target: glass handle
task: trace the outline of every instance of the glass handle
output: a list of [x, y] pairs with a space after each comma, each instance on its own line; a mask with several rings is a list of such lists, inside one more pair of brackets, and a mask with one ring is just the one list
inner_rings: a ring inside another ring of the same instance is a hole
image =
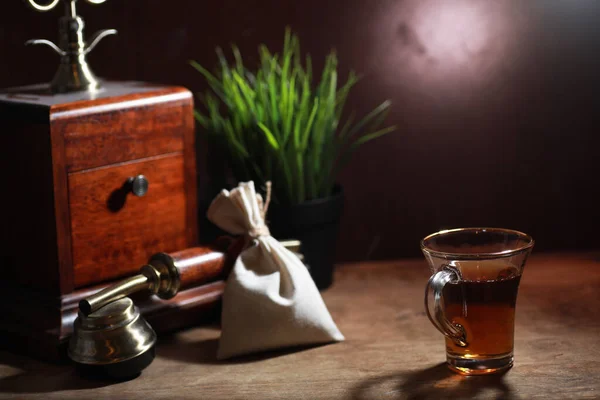
[[[461, 276], [459, 271], [455, 268], [451, 266], [445, 266], [439, 271], [432, 275], [427, 284], [425, 290], [425, 308], [429, 319], [434, 326], [443, 334], [454, 341], [457, 346], [464, 347], [468, 345], [465, 331], [463, 326], [457, 323], [452, 323], [446, 319], [441, 303], [442, 292], [445, 285], [450, 282], [455, 282], [459, 280]], [[432, 316], [429, 304], [429, 293], [431, 287], [434, 295], [434, 311]]]

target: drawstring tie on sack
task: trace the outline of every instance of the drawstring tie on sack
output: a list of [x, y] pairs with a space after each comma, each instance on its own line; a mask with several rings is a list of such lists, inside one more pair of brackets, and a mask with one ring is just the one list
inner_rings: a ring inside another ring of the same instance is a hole
[[261, 236], [271, 236], [270, 231], [266, 224], [266, 216], [271, 199], [272, 184], [270, 180], [265, 183], [266, 187], [266, 199], [263, 205], [262, 198], [258, 197], [259, 201], [260, 213], [263, 223], [251, 230], [247, 234], [250, 239], [256, 239]]

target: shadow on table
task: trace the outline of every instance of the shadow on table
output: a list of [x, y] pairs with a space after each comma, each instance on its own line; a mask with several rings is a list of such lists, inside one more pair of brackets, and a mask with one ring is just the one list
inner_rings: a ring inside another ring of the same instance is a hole
[[484, 398], [505, 399], [517, 399], [516, 395], [512, 391], [508, 383], [504, 381], [504, 374], [500, 374], [484, 376], [461, 376], [450, 371], [444, 363], [417, 372], [393, 374], [372, 378], [364, 381], [355, 387], [352, 393], [352, 400], [364, 400], [381, 397], [385, 392], [386, 398], [414, 400], [437, 399], [476, 398], [480, 396]]
[[5, 393], [21, 394], [32, 393], [43, 393], [70, 390], [77, 390], [97, 388], [109, 385], [116, 382], [96, 377], [82, 377], [72, 365], [68, 364], [64, 365], [60, 365], [45, 363], [21, 356], [2, 351], [0, 354], [0, 366], [5, 366], [4, 368], [0, 367], [0, 394]]
[[197, 364], [221, 365], [228, 364], [239, 364], [250, 363], [263, 360], [275, 358], [324, 346], [328, 344], [305, 346], [299, 346], [280, 350], [263, 352], [255, 354], [233, 358], [226, 360], [218, 360], [217, 355], [219, 338], [206, 339], [193, 342], [182, 342], [174, 338], [164, 338], [159, 341], [157, 348], [157, 357]]

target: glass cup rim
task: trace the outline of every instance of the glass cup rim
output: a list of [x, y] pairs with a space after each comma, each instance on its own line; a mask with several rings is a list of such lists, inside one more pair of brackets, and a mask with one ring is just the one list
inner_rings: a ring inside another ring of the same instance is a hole
[[[422, 251], [432, 256], [448, 259], [454, 259], [458, 260], [463, 259], [488, 259], [508, 257], [515, 255], [528, 250], [534, 246], [535, 242], [531, 236], [520, 231], [504, 228], [482, 227], [468, 227], [464, 228], [459, 228], [443, 230], [430, 234], [421, 240], [420, 245]], [[448, 252], [433, 250], [424, 243], [434, 238], [451, 233], [466, 232], [473, 232], [477, 231], [502, 233], [515, 235], [524, 240], [525, 244], [516, 248], [495, 252], [466, 253], [456, 252]]]

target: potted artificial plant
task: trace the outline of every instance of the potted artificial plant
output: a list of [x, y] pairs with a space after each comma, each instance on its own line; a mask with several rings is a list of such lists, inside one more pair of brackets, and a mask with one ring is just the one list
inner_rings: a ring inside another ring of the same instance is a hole
[[272, 181], [272, 204], [266, 217], [272, 234], [277, 239], [297, 239], [301, 241], [305, 260], [318, 287], [325, 288], [331, 285], [334, 253], [343, 202], [343, 191], [336, 181], [339, 172], [348, 162], [353, 152], [363, 144], [393, 131], [395, 127], [380, 128], [391, 103], [387, 100], [355, 123], [352, 114], [342, 122], [344, 107], [349, 92], [359, 79], [352, 71], [343, 85], [338, 83], [337, 58], [333, 51], [327, 56], [320, 78], [314, 79], [310, 55], [302, 59], [298, 38], [287, 29], [282, 54], [273, 54], [263, 44], [259, 48], [259, 63], [256, 67], [245, 65], [237, 48], [232, 45], [233, 63], [228, 61], [221, 50], [216, 49], [220, 64], [214, 74], [192, 60], [191, 64], [205, 78], [211, 90], [199, 97], [203, 107], [195, 113], [197, 121], [206, 135], [210, 148], [209, 173], [214, 184], [220, 188], [228, 186], [225, 171], [228, 171], [234, 182], [253, 180], [259, 189], [267, 181]]

